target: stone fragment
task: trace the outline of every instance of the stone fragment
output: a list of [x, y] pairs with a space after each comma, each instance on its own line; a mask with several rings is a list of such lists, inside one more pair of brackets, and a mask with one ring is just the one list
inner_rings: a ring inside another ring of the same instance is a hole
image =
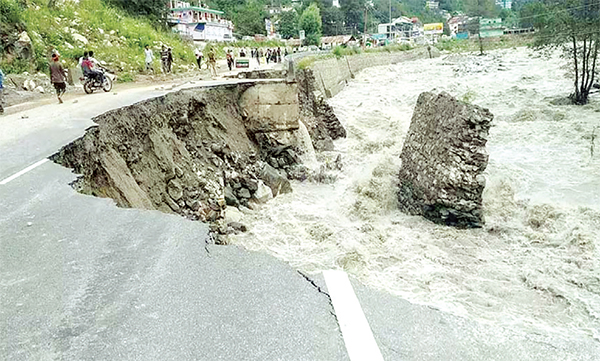
[[249, 190], [246, 188], [240, 188], [237, 192], [237, 194], [240, 198], [249, 199], [251, 198], [251, 194]]
[[255, 200], [259, 203], [265, 203], [274, 197], [273, 196], [272, 189], [264, 184], [261, 180], [258, 183], [257, 190], [254, 194], [254, 196]]
[[226, 223], [234, 222], [238, 222], [242, 219], [243, 215], [237, 208], [233, 207], [227, 207], [224, 212], [224, 219]]
[[247, 231], [247, 227], [243, 224], [238, 222], [229, 222], [227, 225], [233, 229], [234, 231], [241, 232], [245, 232]]
[[399, 176], [399, 207], [404, 212], [415, 215], [421, 215], [437, 223], [460, 227], [481, 227], [484, 222], [482, 214], [482, 195], [485, 185], [485, 179], [482, 174], [488, 164], [488, 156], [485, 146], [493, 115], [486, 109], [459, 101], [447, 93], [436, 94], [425, 92], [419, 97], [401, 155], [402, 164]]
[[261, 180], [263, 180], [266, 185], [270, 187], [273, 193], [273, 196], [276, 196], [281, 193], [288, 193], [292, 191], [291, 185], [287, 177], [283, 176], [274, 168], [268, 164], [264, 163], [261, 168], [259, 175]]
[[165, 197], [165, 201], [168, 205], [174, 212], [178, 212], [180, 209], [179, 205], [170, 197], [168, 196]]
[[176, 179], [171, 179], [168, 184], [167, 189], [167, 191], [169, 195], [173, 200], [177, 201], [181, 199], [183, 195], [183, 188], [180, 182]]

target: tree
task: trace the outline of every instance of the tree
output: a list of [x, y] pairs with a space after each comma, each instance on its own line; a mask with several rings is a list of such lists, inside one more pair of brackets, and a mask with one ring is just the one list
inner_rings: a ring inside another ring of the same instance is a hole
[[167, 8], [164, 0], [109, 0], [108, 2], [116, 5], [133, 15], [138, 15], [145, 16], [149, 17], [155, 21], [159, 21], [159, 20], [164, 18], [167, 12]]
[[297, 27], [298, 16], [295, 10], [292, 10], [281, 13], [279, 24], [279, 32], [284, 39], [290, 39], [298, 34]]
[[307, 45], [319, 45], [322, 32], [322, 21], [319, 8], [316, 3], [312, 3], [301, 15], [299, 21], [299, 28], [305, 31], [306, 40], [305, 40]]
[[469, 17], [472, 17], [468, 24], [468, 29], [471, 34], [476, 34], [478, 37], [480, 48], [480, 55], [484, 55], [483, 43], [480, 31], [481, 18], [490, 18], [498, 16], [499, 12], [499, 9], [494, 0], [464, 0], [464, 5], [466, 13]]
[[544, 11], [537, 16], [536, 22], [538, 26], [534, 44], [537, 49], [561, 49], [566, 57], [571, 61], [574, 79], [574, 92], [569, 96], [574, 104], [582, 105], [588, 103], [589, 95], [595, 80], [597, 61], [600, 43], [600, 1], [596, 0], [543, 0]]
[[335, 7], [327, 7], [322, 12], [322, 16], [323, 34], [327, 36], [338, 35], [343, 34], [344, 26], [344, 14], [339, 8]]
[[533, 27], [538, 28], [543, 25], [538, 21], [542, 18], [538, 14], [543, 14], [546, 10], [545, 6], [542, 2], [537, 1], [525, 3], [521, 5], [518, 5], [514, 8], [518, 9], [519, 15], [519, 23], [522, 28], [531, 28]]
[[346, 26], [351, 29], [353, 33], [362, 30], [364, 23], [364, 16], [365, 0], [340, 0], [340, 5], [345, 18]]
[[253, 36], [257, 34], [261, 34], [266, 35], [266, 30], [264, 20], [265, 17], [263, 13], [264, 5], [258, 1], [250, 0], [243, 6], [238, 7], [233, 15], [233, 19], [235, 26], [235, 32], [244, 36]]

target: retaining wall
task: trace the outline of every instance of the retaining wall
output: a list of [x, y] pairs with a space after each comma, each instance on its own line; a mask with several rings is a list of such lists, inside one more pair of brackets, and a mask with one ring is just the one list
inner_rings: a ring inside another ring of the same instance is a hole
[[[316, 89], [322, 93], [327, 98], [333, 97], [341, 91], [347, 83], [348, 80], [353, 78], [357, 73], [369, 67], [380, 66], [419, 59], [425, 59], [431, 57], [427, 48], [418, 48], [410, 51], [405, 51], [374, 53], [365, 53], [339, 58], [335, 58], [320, 60], [316, 61], [311, 67], [314, 74]], [[431, 56], [436, 57], [440, 56], [440, 51], [433, 47], [431, 49]]]

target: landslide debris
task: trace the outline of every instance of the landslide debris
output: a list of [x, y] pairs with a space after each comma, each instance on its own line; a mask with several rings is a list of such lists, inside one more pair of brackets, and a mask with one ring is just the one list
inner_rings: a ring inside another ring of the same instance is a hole
[[[82, 193], [114, 199], [118, 206], [155, 210], [182, 215], [192, 220], [211, 222], [212, 231], [220, 234], [245, 230], [236, 222], [224, 222], [226, 206], [251, 208], [280, 194], [293, 191], [287, 174], [294, 174], [301, 165], [301, 156], [305, 150], [300, 145], [299, 123], [324, 124], [314, 120], [322, 116], [318, 110], [298, 108], [298, 94], [288, 94], [291, 103], [256, 104], [263, 99], [273, 99], [273, 94], [254, 96], [275, 89], [285, 88], [290, 92], [298, 92], [296, 84], [285, 83], [262, 85], [249, 82], [236, 84], [181, 90], [102, 114], [94, 119], [97, 125], [89, 128], [84, 136], [61, 149], [51, 159], [81, 175], [73, 186]], [[269, 115], [262, 118], [248, 112], [254, 106], [261, 107]], [[328, 129], [317, 129], [313, 132], [324, 138], [332, 138]], [[285, 118], [270, 128], [256, 125], [277, 123], [277, 116]]]

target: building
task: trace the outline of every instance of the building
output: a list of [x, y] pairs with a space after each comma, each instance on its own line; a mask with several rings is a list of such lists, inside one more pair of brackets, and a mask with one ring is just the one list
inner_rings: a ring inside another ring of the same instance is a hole
[[505, 9], [511, 9], [512, 7], [512, 0], [496, 0], [496, 4], [500, 6]]
[[452, 37], [456, 37], [458, 33], [459, 34], [463, 34], [467, 32], [469, 19], [467, 16], [463, 15], [459, 15], [451, 18], [447, 22], [450, 33]]
[[337, 36], [330, 36], [322, 37], [321, 40], [321, 44], [326, 47], [334, 47], [340, 45], [351, 45], [351, 43], [356, 41], [355, 37], [351, 35], [339, 35]]
[[423, 36], [423, 27], [418, 18], [414, 17], [413, 18], [401, 17], [392, 21], [392, 23], [382, 24], [378, 24], [378, 34], [385, 34], [390, 41], [411, 41]]
[[480, 21], [480, 27], [479, 32], [481, 37], [484, 38], [502, 36], [504, 33], [504, 27], [502, 23], [502, 19], [500, 18], [491, 19], [481, 18]]
[[187, 38], [197, 41], [233, 41], [233, 31], [234, 27], [232, 22], [224, 18], [224, 12], [216, 10], [209, 9], [205, 7], [191, 5], [189, 2], [169, 0], [169, 11], [168, 24], [172, 27], [173, 31]]
[[427, 0], [426, 3], [426, 8], [430, 10], [435, 10], [439, 9], [439, 1], [433, 0]]

